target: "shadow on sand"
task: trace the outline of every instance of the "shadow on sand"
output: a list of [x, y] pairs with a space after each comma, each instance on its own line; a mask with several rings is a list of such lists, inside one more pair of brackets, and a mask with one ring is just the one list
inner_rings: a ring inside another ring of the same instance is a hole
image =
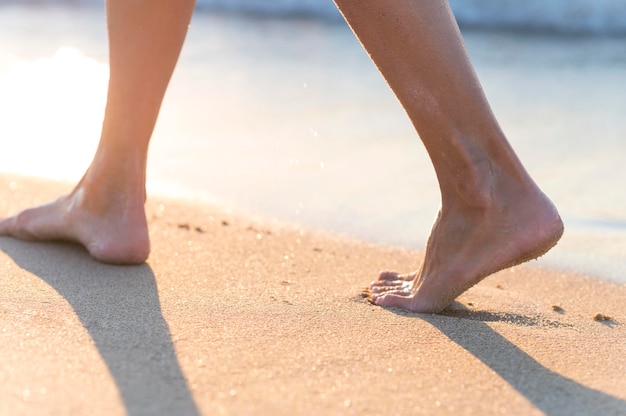
[[[508, 313], [479, 312], [458, 310], [446, 310], [443, 315], [432, 315], [412, 314], [394, 310], [393, 312], [404, 316], [422, 319], [435, 327], [450, 339], [470, 353], [491, 369], [541, 411], [547, 415], [611, 415], [626, 414], [626, 401], [597, 390], [582, 385], [547, 368], [517, 346], [490, 327], [486, 322], [505, 322], [519, 326], [533, 326], [538, 325], [554, 327], [571, 325], [561, 324], [557, 321], [547, 321], [536, 318]], [[585, 356], [580, 356], [575, 365], [585, 361]]]
[[27, 243], [7, 238], [0, 238], [0, 249], [13, 259], [17, 265], [37, 276], [57, 291], [72, 307], [95, 343], [117, 386], [129, 415], [149, 414], [198, 415], [197, 409], [178, 361], [168, 326], [162, 314], [154, 272], [147, 264], [128, 267], [105, 265], [92, 260], [84, 250], [77, 246], [61, 244]]

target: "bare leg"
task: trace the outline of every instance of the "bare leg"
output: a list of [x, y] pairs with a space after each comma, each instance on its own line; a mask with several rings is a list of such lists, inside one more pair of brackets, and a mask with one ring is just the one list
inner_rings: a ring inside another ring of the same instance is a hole
[[62, 240], [73, 241], [84, 245], [91, 255], [100, 261], [114, 263], [141, 263], [149, 256], [150, 246], [144, 207], [146, 161], [149, 142], [166, 88], [178, 58], [195, 4], [195, 0], [108, 0], [107, 5], [110, 51], [110, 78], [107, 102], [100, 143], [93, 161], [82, 179], [71, 193], [49, 204], [27, 210], [13, 217], [0, 221], [0, 235], [9, 235], [26, 240]]
[[492, 273], [542, 255], [556, 243], [562, 234], [563, 226], [556, 209], [529, 176], [511, 148], [493, 115], [469, 60], [455, 20], [445, 0], [335, 0], [337, 5], [397, 96], [410, 117], [432, 160], [441, 189], [442, 206], [428, 242], [423, 264], [417, 272], [405, 275], [384, 271], [372, 285], [373, 300], [379, 305], [400, 308], [417, 312], [439, 312], [464, 291]]

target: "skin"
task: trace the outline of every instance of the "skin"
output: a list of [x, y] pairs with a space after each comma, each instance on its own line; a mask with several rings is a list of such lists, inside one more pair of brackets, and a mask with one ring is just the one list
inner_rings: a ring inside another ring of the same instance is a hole
[[146, 165], [148, 146], [164, 94], [180, 53], [195, 4], [194, 0], [111, 0], [106, 3], [108, 20], [110, 75], [107, 102], [100, 141], [92, 163], [79, 183], [71, 193], [49, 204], [26, 210], [13, 217], [0, 222], [0, 235], [8, 235], [27, 240], [65, 240], [82, 244], [94, 258], [103, 262], [118, 264], [135, 264], [144, 262], [150, 253], [150, 244], [144, 208], [145, 199]]
[[[544, 254], [557, 242], [564, 229], [557, 210], [529, 176], [506, 139], [491, 110], [467, 55], [462, 38], [447, 2], [430, 0], [335, 0], [336, 4], [402, 104], [430, 155], [441, 189], [442, 205], [427, 245], [422, 265], [416, 272], [407, 274], [384, 272], [371, 285], [372, 300], [378, 305], [418, 312], [440, 312], [460, 294], [490, 274]], [[26, 211], [0, 222], [0, 234], [31, 240], [68, 240], [83, 244], [93, 257], [103, 262], [127, 264], [144, 262], [149, 254], [148, 230], [144, 211], [146, 158], [149, 142], [163, 96], [180, 52], [194, 5], [191, 0], [108, 0], [107, 5], [109, 28], [111, 77], [101, 141], [93, 162], [73, 192], [52, 203]]]
[[506, 139], [492, 112], [471, 64], [454, 18], [447, 2], [423, 0], [361, 0], [357, 3], [349, 0], [335, 0], [338, 6], [407, 112], [426, 148], [433, 163], [440, 186], [442, 205], [428, 241], [423, 262], [418, 271], [404, 275], [384, 271], [371, 286], [372, 298], [375, 304], [418, 312], [440, 312], [460, 294], [490, 274], [540, 256], [556, 244], [563, 231], [563, 224], [554, 206], [529, 176]]

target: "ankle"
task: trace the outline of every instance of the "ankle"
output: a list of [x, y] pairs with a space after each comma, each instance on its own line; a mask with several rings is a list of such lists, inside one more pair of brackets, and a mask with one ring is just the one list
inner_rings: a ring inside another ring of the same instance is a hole
[[126, 215], [132, 211], [143, 211], [145, 202], [145, 188], [143, 183], [138, 183], [127, 180], [120, 180], [112, 176], [95, 175], [91, 167], [70, 195], [73, 205], [80, 210], [88, 212], [97, 217], [105, 217], [111, 215]]

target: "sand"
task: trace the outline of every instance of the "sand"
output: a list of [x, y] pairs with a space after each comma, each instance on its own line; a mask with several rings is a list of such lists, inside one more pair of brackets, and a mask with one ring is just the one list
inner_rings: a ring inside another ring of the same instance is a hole
[[[190, 415], [315, 414], [402, 415], [417, 414], [626, 415], [626, 286], [572, 274], [525, 265], [493, 275], [461, 296], [443, 315], [419, 315], [373, 306], [360, 294], [381, 268], [414, 270], [422, 254], [402, 249], [369, 244], [294, 226], [244, 216], [196, 201], [174, 200], [152, 195], [147, 206], [153, 249], [147, 264], [130, 267], [105, 265], [92, 260], [81, 247], [67, 244], [29, 243], [0, 237], [0, 415], [104, 415], [127, 414]], [[70, 189], [67, 184], [0, 174], [0, 217], [48, 200]]]

